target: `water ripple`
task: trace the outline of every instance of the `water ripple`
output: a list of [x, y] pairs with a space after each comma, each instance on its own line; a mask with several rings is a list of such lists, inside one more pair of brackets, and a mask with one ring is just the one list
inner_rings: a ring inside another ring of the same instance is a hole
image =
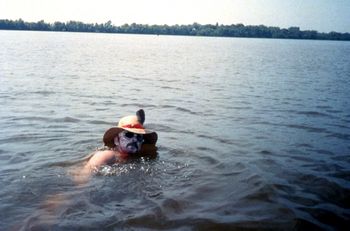
[[[320, 230], [344, 230], [349, 226], [350, 164], [350, 116], [348, 104], [350, 49], [349, 43], [338, 41], [319, 41], [240, 39], [167, 36], [118, 35], [91, 33], [69, 33], [0, 31], [0, 41], [6, 55], [0, 55], [1, 80], [0, 104], [0, 225], [1, 229], [8, 230], [20, 220], [24, 220], [23, 230], [100, 230]], [[134, 112], [143, 107], [146, 112], [146, 126], [158, 132], [158, 155], [147, 159], [135, 159], [114, 165], [100, 167], [87, 184], [76, 186], [70, 172], [79, 171], [96, 147], [102, 144], [101, 138], [106, 128], [115, 124], [120, 116]], [[45, 217], [45, 202], [59, 194], [68, 198], [55, 213]], [[55, 220], [52, 227], [41, 221]]]

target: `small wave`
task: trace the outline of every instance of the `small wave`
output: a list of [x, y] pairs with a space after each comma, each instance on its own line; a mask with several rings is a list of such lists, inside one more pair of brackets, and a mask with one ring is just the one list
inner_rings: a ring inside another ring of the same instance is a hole
[[3, 99], [9, 99], [14, 100], [17, 98], [12, 95], [9, 95], [2, 93], [0, 93], [0, 98]]
[[275, 192], [275, 191], [274, 187], [271, 186], [262, 182], [260, 177], [256, 175], [254, 175], [250, 177], [246, 179], [245, 179], [248, 183], [253, 185], [254, 187], [247, 195], [242, 198], [242, 199], [250, 202], [251, 204], [252, 202], [253, 201], [274, 201], [273, 196], [274, 198]]
[[28, 133], [24, 134], [19, 134], [13, 135], [9, 137], [1, 139], [0, 140], [0, 144], [12, 143], [16, 143], [20, 140], [22, 142], [24, 142], [34, 140], [39, 142], [38, 139], [39, 138], [45, 138], [47, 137], [42, 134], [36, 133]]
[[298, 147], [302, 147], [310, 148], [314, 147], [310, 144], [306, 143], [300, 143], [295, 145]]
[[267, 169], [273, 166], [278, 166], [278, 164], [276, 160], [274, 159], [276, 158], [270, 157], [262, 156], [262, 158], [259, 158], [252, 161], [253, 164], [254, 162], [254, 165], [259, 166], [263, 165], [267, 167]]
[[111, 123], [105, 121], [97, 120], [90, 120], [88, 121], [87, 122], [87, 123], [92, 124], [100, 124], [111, 125]]
[[282, 192], [282, 193], [287, 195], [291, 195], [295, 194], [296, 191], [295, 188], [294, 189], [291, 185], [285, 184], [273, 184], [272, 186], [278, 191]]
[[0, 154], [0, 160], [4, 161], [7, 160], [5, 161], [12, 159], [12, 156], [10, 155], [4, 154], [0, 152], [1, 156]]
[[313, 151], [317, 152], [315, 153], [323, 154], [331, 156], [334, 156], [334, 153], [332, 151], [321, 149], [317, 149]]
[[323, 109], [330, 109], [331, 107], [327, 105], [323, 105], [325, 106], [316, 106], [316, 108]]
[[325, 113], [314, 111], [298, 111], [295, 113], [302, 115], [310, 116], [315, 117], [332, 117], [334, 116]]
[[261, 152], [260, 150], [260, 154], [266, 155], [270, 155], [274, 154], [270, 151], [266, 150], [262, 150]]
[[121, 104], [120, 107], [127, 107], [142, 108], [156, 108], [157, 106], [153, 104], [146, 104], [142, 103], [144, 104], [136, 103], [123, 103], [125, 104]]
[[287, 127], [289, 128], [293, 128], [305, 130], [309, 132], [318, 133], [327, 133], [328, 131], [326, 129], [322, 128], [318, 128], [304, 125], [292, 124], [284, 124], [286, 125], [282, 125]]
[[345, 227], [348, 227], [349, 223], [348, 217], [349, 213], [344, 211], [344, 215], [340, 215], [337, 211], [341, 210], [336, 206], [332, 206], [328, 207], [328, 206], [323, 207], [323, 208], [318, 205], [317, 207], [312, 207], [308, 206], [304, 207], [301, 207], [300, 210], [304, 211], [311, 215], [314, 219], [316, 219], [314, 222], [325, 230], [346, 230]]
[[72, 117], [65, 117], [61, 118], [58, 118], [53, 121], [57, 122], [61, 122], [74, 123], [80, 122], [80, 119], [79, 119]]
[[107, 111], [111, 109], [107, 108], [97, 108], [94, 110], [99, 111]]
[[197, 115], [198, 113], [182, 107], [176, 107], [176, 111], [177, 110], [181, 112], [185, 112], [193, 115]]
[[[304, 194], [303, 197], [305, 197], [308, 195], [314, 195], [314, 198], [317, 198], [317, 200], [333, 204], [342, 207], [342, 208], [349, 207], [350, 205], [348, 197], [350, 190], [332, 179], [327, 177], [315, 175], [316, 174], [300, 174], [296, 177], [298, 177], [299, 186], [302, 186]], [[322, 190], [322, 194], [318, 193]]]
[[73, 142], [73, 145], [77, 146], [80, 145], [87, 144], [91, 144], [97, 141], [94, 139], [83, 139]]
[[221, 162], [215, 166], [215, 169], [218, 170], [218, 174], [221, 176], [232, 176], [242, 174], [246, 169], [247, 171], [247, 166], [241, 162], [236, 163], [232, 165], [228, 165], [227, 163], [223, 162]]
[[[298, 155], [292, 155], [288, 158], [292, 158], [290, 159], [301, 161], [305, 163], [311, 163], [313, 162], [313, 158], [309, 157], [310, 156]], [[297, 153], [297, 150], [293, 151], [290, 152]]]
[[338, 114], [338, 113], [342, 113], [342, 111], [336, 110], [326, 110], [326, 112]]
[[46, 126], [48, 127], [46, 128], [51, 128], [52, 130], [52, 128], [56, 129], [60, 129], [67, 128], [67, 126], [62, 124], [50, 124]]
[[[341, 171], [335, 172], [330, 174], [331, 177], [335, 177], [336, 178], [345, 180], [349, 182], [350, 182], [350, 170], [344, 170], [346, 171]], [[350, 190], [350, 186], [349, 184], [347, 188]], [[345, 185], [344, 186], [345, 188]]]
[[228, 109], [241, 110], [250, 110], [254, 108], [250, 106], [230, 106], [232, 107], [227, 107]]
[[147, 126], [151, 128], [152, 127], [156, 127], [158, 132], [175, 132], [176, 130], [172, 127], [162, 124], [159, 124], [147, 123]]
[[167, 79], [161, 78], [157, 80], [160, 82], [164, 82], [169, 83], [180, 82], [180, 80], [176, 79]]
[[46, 96], [55, 94], [56, 93], [52, 91], [48, 91], [42, 90], [44, 91], [35, 91], [30, 93], [36, 94], [43, 95], [41, 96]]
[[207, 165], [210, 165], [208, 166], [212, 165], [219, 164], [217, 163], [221, 162], [216, 159], [210, 156], [200, 156], [200, 158], [198, 159], [205, 161]]
[[162, 109], [169, 108], [176, 108], [176, 106], [166, 104], [164, 105], [160, 105], [160, 108], [164, 108]]
[[341, 161], [345, 162], [350, 163], [350, 155], [349, 155], [345, 153], [343, 154], [345, 155], [335, 155], [331, 156], [332, 159], [337, 161]]
[[327, 135], [327, 137], [331, 137], [340, 139], [348, 141], [349, 139], [350, 141], [350, 134], [336, 133], [329, 133], [331, 134]]
[[148, 79], [138, 77], [126, 76], [121, 77], [124, 78], [131, 80], [129, 79], [137, 81], [143, 81]]
[[47, 122], [52, 120], [52, 118], [45, 117], [35, 116], [25, 116], [23, 117], [17, 117], [11, 118], [11, 120], [16, 121], [24, 120], [33, 121], [43, 121]]
[[160, 86], [161, 89], [167, 89], [174, 90], [183, 91], [183, 89], [177, 87], [165, 86]]
[[189, 201], [184, 201], [176, 200], [172, 198], [168, 198], [161, 202], [161, 207], [164, 212], [169, 213], [181, 213], [188, 207]]
[[215, 152], [214, 148], [213, 150], [212, 148], [199, 146], [199, 147], [196, 148], [201, 151]]

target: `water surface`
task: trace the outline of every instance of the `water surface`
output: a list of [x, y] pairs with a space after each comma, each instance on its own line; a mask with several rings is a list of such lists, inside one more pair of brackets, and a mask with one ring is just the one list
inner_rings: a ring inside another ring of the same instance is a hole
[[[311, 229], [344, 230], [349, 227], [350, 207], [350, 111], [348, 90], [350, 86], [350, 42], [220, 38], [73, 33], [0, 31], [0, 188], [0, 227], [6, 230], [16, 227], [61, 230], [118, 230], [122, 229], [211, 230], [274, 230]], [[102, 134], [122, 116], [135, 113], [140, 107], [146, 111], [146, 126], [159, 132], [158, 156], [152, 159], [144, 158], [102, 169], [86, 185], [78, 186], [73, 182], [70, 172], [90, 153], [102, 146]], [[60, 198], [63, 205], [50, 214], [45, 213], [49, 206], [45, 203], [53, 198]]]

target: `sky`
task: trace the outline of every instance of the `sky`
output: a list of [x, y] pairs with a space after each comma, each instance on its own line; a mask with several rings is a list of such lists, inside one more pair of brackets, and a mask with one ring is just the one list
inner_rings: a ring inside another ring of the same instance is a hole
[[191, 24], [195, 22], [202, 24], [214, 24], [216, 23], [228, 25], [241, 23], [245, 25], [256, 25], [277, 26], [281, 28], [288, 28], [292, 26], [298, 26], [302, 30], [316, 30], [320, 32], [328, 32], [332, 31], [343, 32], [350, 32], [350, 0], [0, 0], [0, 19], [8, 19], [15, 20], [21, 18], [25, 21], [34, 22], [41, 20], [52, 23], [56, 21], [66, 22], [71, 20], [80, 21], [86, 23], [104, 23], [111, 19], [113, 25], [118, 26], [127, 23], [172, 25], [177, 24]]

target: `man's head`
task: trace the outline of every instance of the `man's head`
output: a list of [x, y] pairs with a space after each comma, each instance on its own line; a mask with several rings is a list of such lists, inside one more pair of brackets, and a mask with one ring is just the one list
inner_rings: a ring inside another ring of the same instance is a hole
[[145, 112], [141, 109], [136, 112], [136, 115], [132, 115], [121, 118], [117, 126], [109, 129], [105, 132], [103, 139], [105, 145], [111, 148], [118, 148], [118, 151], [128, 154], [138, 153], [141, 149], [141, 147], [146, 146], [151, 147], [155, 147], [156, 142], [158, 137], [156, 132], [148, 130], [144, 128], [143, 124], [145, 120]]

